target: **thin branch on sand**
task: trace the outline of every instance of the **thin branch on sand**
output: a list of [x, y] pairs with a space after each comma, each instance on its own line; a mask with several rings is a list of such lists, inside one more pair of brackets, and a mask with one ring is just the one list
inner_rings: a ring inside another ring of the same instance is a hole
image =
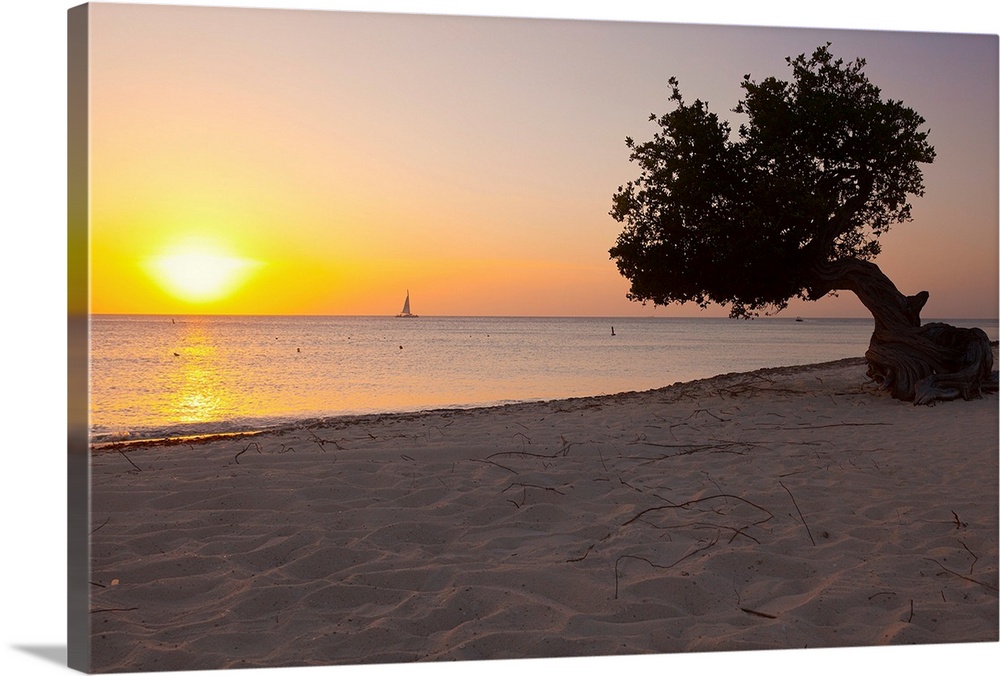
[[574, 445], [580, 445], [582, 442], [574, 442], [567, 440], [564, 436], [560, 435], [560, 440], [563, 445], [557, 455], [568, 456], [570, 448]]
[[138, 471], [142, 471], [142, 469], [137, 466], [123, 451], [119, 450], [117, 452], [124, 458]]
[[519, 436], [522, 438], [522, 446], [525, 442], [530, 445], [532, 443], [530, 438], [522, 432], [517, 432], [511, 438], [515, 438]]
[[344, 450], [337, 441], [329, 439], [324, 439], [320, 437], [311, 431], [309, 439], [321, 447], [324, 452], [326, 451], [325, 444], [332, 443], [339, 450]]
[[698, 409], [693, 411], [691, 415], [686, 419], [689, 419], [699, 413], [705, 413], [712, 417], [721, 422], [727, 422], [731, 419], [726, 418], [726, 419], [721, 418], [715, 415], [706, 409]]
[[733, 535], [728, 542], [732, 543], [737, 537], [741, 535], [759, 544], [761, 544], [759, 540], [743, 531], [748, 528], [759, 525], [766, 522], [772, 518], [770, 515], [768, 518], [748, 525], [738, 529], [734, 527], [722, 525], [723, 526], [713, 526], [715, 527], [733, 531]]
[[868, 422], [858, 423], [844, 422], [842, 423], [836, 423], [821, 425], [808, 425], [788, 427], [782, 427], [779, 429], [792, 430], [821, 429], [835, 427], [850, 427], [873, 426], [892, 426], [894, 423], [882, 422]]
[[516, 475], [520, 474], [515, 470], [504, 465], [498, 463], [491, 460], [477, 459], [471, 459], [472, 462], [479, 462], [492, 465], [508, 471]]
[[960, 530], [967, 527], [969, 523], [962, 522], [956, 512], [952, 510], [952, 513], [954, 518], [954, 522], [957, 530]]
[[710, 500], [722, 498], [731, 498], [745, 503], [774, 517], [770, 511], [740, 496], [723, 493], [718, 494], [692, 500], [682, 503], [656, 506], [644, 509], [622, 524], [622, 526], [629, 525], [648, 513], [665, 509], [683, 509], [691, 505]]
[[238, 459], [240, 455], [241, 455], [251, 448], [251, 446], [255, 447], [259, 455], [261, 452], [258, 442], [249, 442], [245, 448], [241, 452], [237, 453], [234, 459], [238, 465], [240, 464]]
[[500, 493], [504, 493], [514, 487], [531, 488], [535, 488], [543, 490], [550, 491], [557, 493], [560, 495], [565, 495], [565, 493], [555, 488], [534, 484], [529, 484], [516, 482], [511, 484]]
[[[508, 498], [507, 501], [514, 505], [518, 510], [526, 501], [527, 490], [525, 487], [522, 491], [522, 498], [520, 503], [514, 500]], [[507, 490], [505, 489], [504, 493]]]
[[728, 453], [742, 456], [755, 449], [773, 450], [769, 447], [755, 442], [711, 440], [715, 443], [693, 444], [670, 444], [647, 441], [630, 442], [630, 445], [644, 445], [672, 449], [684, 449], [675, 453], [653, 457], [647, 456], [622, 456], [625, 459], [646, 461], [642, 464], [650, 464], [674, 458], [703, 452], [720, 453]]
[[501, 493], [501, 494], [505, 493], [512, 488], [517, 487], [522, 488], [522, 498], [520, 503], [510, 499], [507, 500], [516, 506], [518, 509], [525, 504], [527, 496], [527, 488], [534, 488], [554, 492], [560, 495], [564, 495], [566, 494], [556, 488], [533, 484], [529, 484], [516, 482], [507, 486]]
[[561, 450], [553, 454], [540, 454], [521, 451], [501, 451], [487, 456], [487, 459], [497, 457], [511, 457], [515, 456], [528, 457], [547, 459], [554, 459], [563, 455], [562, 450]]
[[815, 547], [816, 543], [800, 509], [799, 508], [795, 499], [790, 490], [779, 480], [779, 485], [788, 493], [798, 513], [800, 519], [806, 529], [812, 543]]
[[979, 558], [975, 553], [971, 551], [965, 543], [960, 540], [958, 541], [962, 546], [974, 559], [970, 567], [969, 575], [972, 575], [974, 567]]
[[893, 596], [897, 593], [896, 592], [888, 591], [884, 591], [882, 592], [878, 592], [868, 597], [868, 600], [871, 600], [878, 596], [883, 595], [888, 595]]
[[567, 559], [566, 563], [583, 561], [586, 558], [596, 545], [596, 543], [592, 543], [587, 549], [582, 556], [575, 558]]
[[661, 569], [670, 569], [698, 553], [707, 550], [716, 544], [718, 540], [718, 535], [706, 545], [694, 549], [669, 565], [656, 564], [648, 559], [639, 556], [626, 554], [618, 557], [615, 563], [615, 591], [614, 598], [618, 599], [619, 581], [619, 563], [625, 559], [633, 559], [643, 561], [654, 568]]
[[720, 492], [723, 491], [722, 487], [713, 479], [712, 478], [707, 471], [702, 471], [701, 473], [705, 475], [705, 476]]
[[629, 488], [637, 492], [643, 492], [642, 490], [635, 487], [630, 484], [623, 479], [619, 476], [619, 480], [620, 484]]
[[926, 560], [936, 563], [940, 567], [946, 572], [965, 580], [984, 587], [992, 591], [997, 592], [998, 588], [991, 585], [972, 578], [961, 574], [946, 567], [937, 560], [925, 557]]

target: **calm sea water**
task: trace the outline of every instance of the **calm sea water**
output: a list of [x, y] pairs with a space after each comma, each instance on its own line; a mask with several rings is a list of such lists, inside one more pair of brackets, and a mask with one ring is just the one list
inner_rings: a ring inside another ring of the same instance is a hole
[[[729, 372], [818, 362], [864, 355], [872, 328], [871, 319], [807, 319], [801, 322], [782, 317], [745, 321], [716, 318], [551, 318], [369, 317], [123, 316], [101, 315], [91, 319], [91, 428], [94, 442], [262, 429], [298, 420], [367, 413], [407, 411], [594, 395], [648, 389]], [[957, 326], [980, 326], [996, 341], [998, 320], [948, 320]]]

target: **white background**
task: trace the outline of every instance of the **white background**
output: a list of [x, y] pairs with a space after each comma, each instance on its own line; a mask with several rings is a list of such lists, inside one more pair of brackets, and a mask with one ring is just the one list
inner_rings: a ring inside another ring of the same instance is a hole
[[[0, 38], [2, 58], [2, 126], [0, 201], [2, 296], [0, 370], [4, 432], [0, 449], [4, 479], [2, 544], [0, 670], [11, 675], [64, 673], [66, 636], [65, 458], [66, 366], [66, 11], [76, 3], [53, 0], [13, 0], [5, 3]], [[997, 34], [997, 6], [976, 0], [913, 4], [911, 0], [842, 0], [825, 4], [773, 0], [676, 3], [629, 0], [505, 0], [438, 0], [216, 1], [171, 3], [238, 6], [680, 22], [743, 25], [773, 25]], [[513, 670], [539, 675], [555, 668], [575, 674], [599, 674], [626, 669], [632, 674], [675, 672], [788, 673], [832, 674], [854, 669], [864, 673], [940, 674], [1000, 663], [1000, 643], [964, 645], [656, 656], [627, 658], [505, 661], [380, 667], [319, 667], [306, 670], [257, 669], [252, 674], [401, 674], [405, 676], [445, 673], [509, 674]]]

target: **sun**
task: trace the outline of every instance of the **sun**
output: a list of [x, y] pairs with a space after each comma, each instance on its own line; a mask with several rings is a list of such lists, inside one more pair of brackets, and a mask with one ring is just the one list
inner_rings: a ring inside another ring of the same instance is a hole
[[155, 281], [169, 293], [182, 300], [194, 303], [205, 303], [220, 300], [230, 295], [246, 282], [263, 263], [234, 255], [218, 244], [199, 240], [193, 240], [177, 244], [146, 261], [145, 268]]

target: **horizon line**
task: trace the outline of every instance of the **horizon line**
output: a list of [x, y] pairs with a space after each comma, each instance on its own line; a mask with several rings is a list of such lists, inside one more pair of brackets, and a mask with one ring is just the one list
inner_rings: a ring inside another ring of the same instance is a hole
[[[727, 319], [745, 321], [760, 319], [875, 319], [869, 314], [840, 316], [822, 315], [763, 315], [746, 318], [717, 315], [678, 315], [664, 316], [642, 315], [488, 315], [466, 314], [422, 314], [412, 318], [438, 319], [459, 318], [576, 319]], [[126, 316], [135, 317], [330, 317], [398, 318], [396, 314], [351, 314], [329, 313], [228, 313], [194, 312], [169, 313], [159, 312], [87, 312], [88, 317]], [[921, 318], [925, 321], [973, 320], [1000, 321], [1000, 316], [948, 316]]]

